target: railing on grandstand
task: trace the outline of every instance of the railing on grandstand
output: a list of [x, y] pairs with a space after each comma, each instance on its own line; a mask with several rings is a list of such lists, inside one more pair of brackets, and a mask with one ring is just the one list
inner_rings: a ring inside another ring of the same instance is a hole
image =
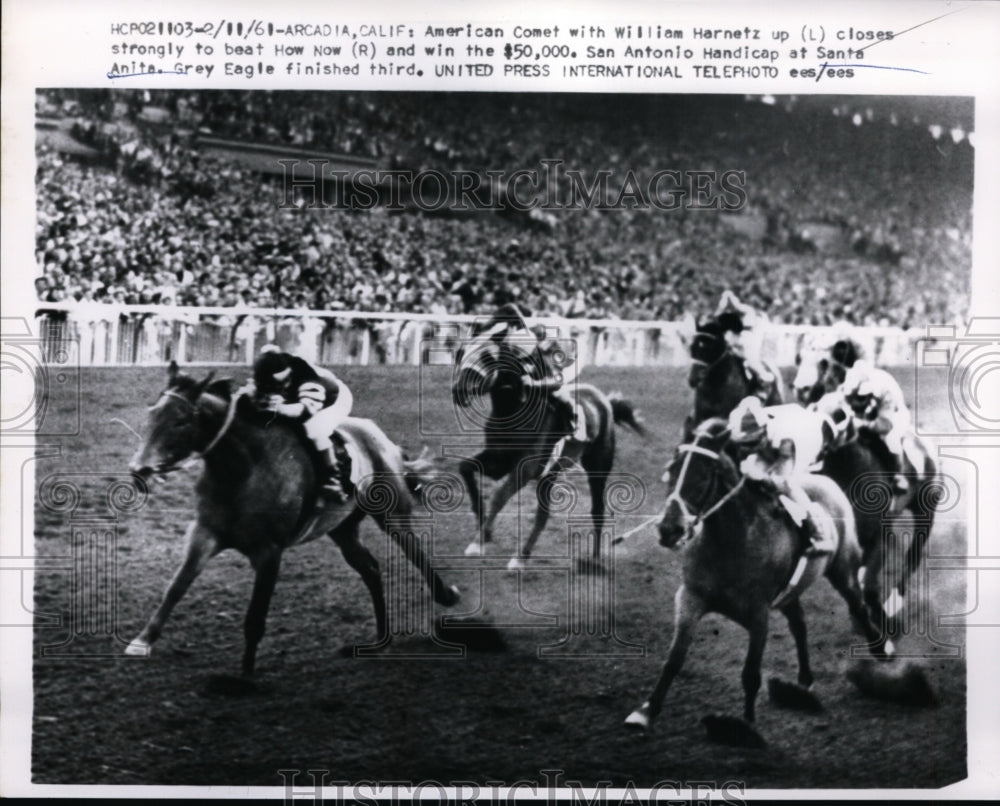
[[[270, 343], [324, 365], [419, 364], [450, 364], [477, 316], [341, 311], [322, 312], [287, 309], [210, 308], [58, 303], [40, 303], [37, 314], [44, 361], [51, 362], [70, 360], [81, 366], [161, 365], [173, 360], [183, 364], [250, 365], [262, 346]], [[575, 341], [579, 366], [685, 366], [689, 361], [685, 337], [691, 325], [677, 322], [535, 318], [528, 322], [554, 328], [560, 337]], [[856, 328], [853, 333], [879, 365], [897, 366], [912, 362], [916, 340], [925, 335], [922, 329]], [[803, 326], [772, 326], [766, 333], [761, 354], [781, 366], [792, 365], [804, 337], [825, 329]]]

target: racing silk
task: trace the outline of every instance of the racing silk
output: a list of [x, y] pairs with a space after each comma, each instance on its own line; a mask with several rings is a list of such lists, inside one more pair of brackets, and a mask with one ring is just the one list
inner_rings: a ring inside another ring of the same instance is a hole
[[[288, 355], [288, 375], [278, 393], [286, 403], [301, 404], [305, 431], [317, 450], [323, 451], [332, 446], [331, 438], [334, 431], [350, 413], [353, 405], [353, 396], [347, 386], [328, 370], [313, 365], [300, 357]], [[258, 388], [266, 388], [268, 379], [261, 378], [257, 382]]]
[[759, 400], [751, 396], [740, 403], [730, 416], [730, 428], [737, 441], [743, 442], [749, 437], [753, 452], [741, 463], [741, 470], [752, 478], [759, 480], [777, 480], [811, 472], [820, 459], [828, 440], [827, 421], [822, 414], [802, 408], [794, 403], [761, 408]]
[[894, 453], [900, 453], [900, 441], [902, 434], [909, 430], [911, 422], [911, 416], [898, 382], [886, 371], [873, 366], [866, 361], [860, 360], [848, 371], [841, 389], [846, 399], [871, 398], [865, 410], [855, 413], [859, 423], [878, 433]]
[[[749, 367], [762, 378], [766, 378], [772, 374], [763, 363], [762, 356], [763, 341], [770, 321], [764, 313], [740, 301], [728, 288], [723, 294], [716, 309], [715, 317], [724, 327], [724, 337], [731, 350], [745, 360]], [[738, 317], [739, 328], [726, 327], [727, 320]]]
[[290, 374], [284, 384], [280, 393], [287, 403], [295, 402], [302, 403], [306, 410], [313, 415], [322, 409], [334, 404], [340, 395], [343, 385], [332, 372], [320, 367], [315, 367], [307, 361], [297, 356], [289, 356]]

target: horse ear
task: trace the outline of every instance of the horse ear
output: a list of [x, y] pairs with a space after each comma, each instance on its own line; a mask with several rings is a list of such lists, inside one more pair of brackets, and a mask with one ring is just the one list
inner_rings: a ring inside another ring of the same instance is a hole
[[203, 380], [198, 384], [197, 389], [198, 393], [200, 394], [206, 390], [212, 382], [214, 378], [215, 372], [214, 370], [209, 372]]
[[179, 367], [175, 360], [171, 360], [167, 370], [169, 383], [173, 383], [179, 373]]

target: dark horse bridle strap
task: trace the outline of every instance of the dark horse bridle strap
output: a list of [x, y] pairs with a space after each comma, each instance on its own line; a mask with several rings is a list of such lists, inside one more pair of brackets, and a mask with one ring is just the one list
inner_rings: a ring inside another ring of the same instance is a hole
[[[197, 457], [204, 457], [216, 447], [228, 431], [235, 419], [237, 403], [244, 393], [241, 391], [231, 397], [223, 423], [220, 429], [206, 447], [197, 453]], [[197, 405], [193, 402], [183, 395], [171, 389], [164, 391], [164, 396], [171, 397], [183, 402], [193, 411], [197, 411]]]

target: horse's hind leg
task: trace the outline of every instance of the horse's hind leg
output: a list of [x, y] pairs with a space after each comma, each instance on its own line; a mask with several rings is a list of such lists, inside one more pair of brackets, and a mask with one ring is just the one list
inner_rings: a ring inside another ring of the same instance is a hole
[[894, 652], [891, 642], [887, 640], [885, 633], [877, 627], [872, 618], [872, 612], [882, 613], [879, 597], [881, 569], [880, 551], [873, 551], [865, 568], [865, 588], [863, 593], [857, 577], [857, 570], [860, 560], [852, 561], [850, 557], [838, 556], [828, 567], [826, 575], [835, 589], [847, 603], [852, 622], [868, 642], [869, 651], [877, 657], [884, 658], [889, 657]]
[[592, 553], [592, 558], [596, 561], [600, 559], [601, 549], [601, 543], [606, 521], [606, 512], [605, 491], [608, 479], [607, 472], [588, 471], [588, 483], [591, 494], [592, 519], [594, 530]]
[[780, 609], [787, 621], [789, 628], [795, 642], [798, 665], [798, 683], [807, 688], [811, 686], [814, 680], [810, 665], [807, 638], [807, 629], [803, 609], [800, 601], [797, 597]]
[[360, 541], [359, 525], [365, 514], [357, 508], [348, 518], [336, 527], [330, 534], [349, 566], [359, 573], [371, 596], [376, 618], [376, 640], [380, 646], [388, 641], [386, 605], [381, 571], [377, 560]]
[[682, 667], [687, 652], [693, 639], [695, 626], [707, 609], [702, 599], [690, 592], [683, 583], [675, 595], [675, 615], [674, 632], [667, 659], [649, 699], [627, 717], [624, 723], [628, 726], [646, 729], [662, 709], [663, 701], [672, 681]]
[[159, 606], [142, 631], [125, 649], [125, 655], [147, 656], [152, 645], [158, 638], [165, 623], [174, 607], [204, 568], [206, 564], [220, 549], [218, 541], [213, 534], [195, 521], [189, 525], [186, 536], [186, 554], [183, 562], [174, 575], [163, 597]]
[[242, 672], [245, 677], [253, 676], [257, 647], [265, 632], [266, 619], [271, 599], [278, 576], [281, 556], [280, 551], [275, 551], [256, 563], [256, 576], [251, 599], [244, 621], [245, 646], [242, 664]]

